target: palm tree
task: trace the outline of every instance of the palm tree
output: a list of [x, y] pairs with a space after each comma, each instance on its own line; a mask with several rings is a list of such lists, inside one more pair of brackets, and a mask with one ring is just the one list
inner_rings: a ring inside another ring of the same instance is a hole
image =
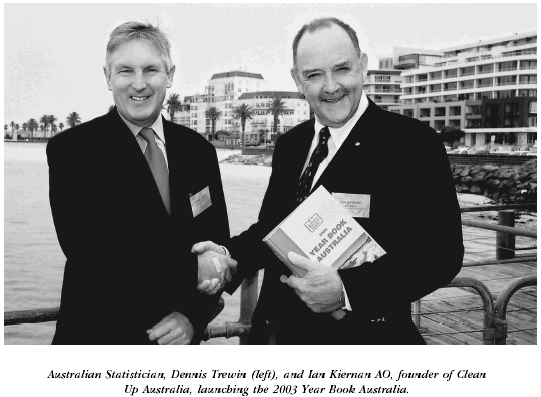
[[211, 107], [205, 112], [206, 118], [207, 118], [211, 120], [212, 127], [211, 132], [213, 136], [213, 139], [216, 139], [215, 133], [215, 129], [216, 123], [219, 119], [221, 117], [222, 113], [220, 110], [215, 107]]
[[250, 106], [245, 104], [241, 104], [241, 105], [233, 109], [234, 117], [236, 118], [240, 118], [241, 122], [242, 135], [241, 140], [242, 145], [244, 148], [245, 142], [245, 130], [246, 120], [251, 119], [254, 112]]
[[273, 115], [274, 122], [273, 123], [273, 132], [277, 133], [277, 137], [279, 137], [278, 124], [278, 120], [279, 116], [283, 114], [286, 109], [285, 104], [282, 100], [282, 98], [275, 98], [268, 102], [269, 106], [270, 104], [268, 112]]
[[58, 127], [54, 122], [51, 126], [51, 134], [52, 136], [54, 132], [55, 135]]
[[71, 126], [69, 127], [73, 127], [76, 125], [81, 123], [81, 120], [79, 114], [76, 112], [71, 112], [67, 117], [67, 123]]
[[53, 128], [52, 128], [55, 123], [55, 122], [57, 119], [54, 115], [50, 115], [48, 116], [49, 124], [51, 127], [51, 138], [53, 134]]
[[176, 111], [180, 111], [182, 107], [182, 106], [181, 102], [179, 98], [179, 94], [173, 93], [172, 92], [166, 102], [167, 108], [167, 112], [169, 113], [170, 117], [170, 121], [173, 122], [173, 118]]
[[43, 115], [40, 119], [40, 123], [44, 124], [43, 125], [42, 132], [44, 132], [44, 137], [46, 136], [47, 130], [49, 123], [49, 116], [47, 115]]
[[8, 128], [8, 124], [5, 124], [4, 127], [5, 132], [4, 136], [6, 137]]
[[12, 137], [13, 135], [14, 128], [15, 126], [15, 122], [13, 121], [11, 121], [10, 126], [11, 124], [12, 132]]
[[15, 137], [18, 137], [18, 131], [20, 127], [19, 124], [15, 124], [15, 135], [16, 133]]
[[64, 126], [64, 125], [61, 121], [58, 126], [61, 132], [63, 130]]
[[30, 131], [30, 140], [33, 141], [33, 131], [40, 127], [39, 126], [38, 122], [34, 119], [32, 118], [28, 120], [28, 127]]
[[22, 126], [23, 130], [25, 133], [26, 136], [26, 131], [28, 127], [28, 124], [27, 123], [23, 123]]

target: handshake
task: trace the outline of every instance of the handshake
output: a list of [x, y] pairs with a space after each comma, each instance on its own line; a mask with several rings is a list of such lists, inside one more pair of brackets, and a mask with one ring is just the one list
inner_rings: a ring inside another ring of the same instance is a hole
[[232, 279], [231, 273], [235, 273], [237, 265], [236, 261], [225, 255], [224, 248], [210, 241], [196, 243], [192, 248], [193, 252], [198, 254], [198, 282], [197, 289], [202, 293], [209, 295], [215, 294], [223, 289], [226, 283]]

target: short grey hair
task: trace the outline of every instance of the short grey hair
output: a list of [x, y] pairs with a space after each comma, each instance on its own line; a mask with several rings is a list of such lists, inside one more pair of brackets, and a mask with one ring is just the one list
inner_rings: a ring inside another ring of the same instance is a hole
[[311, 33], [321, 30], [325, 28], [331, 28], [334, 24], [344, 29], [351, 39], [353, 44], [358, 52], [359, 57], [361, 56], [361, 52], [357, 35], [354, 29], [352, 28], [346, 23], [336, 18], [332, 17], [325, 17], [323, 18], [316, 19], [304, 25], [298, 32], [295, 37], [293, 41], [293, 59], [294, 67], [296, 67], [297, 48], [300, 40], [306, 32]]
[[172, 67], [171, 50], [171, 45], [165, 33], [160, 28], [149, 23], [130, 21], [120, 25], [113, 30], [110, 35], [106, 50], [106, 66], [108, 63], [109, 57], [119, 45], [134, 40], [141, 40], [155, 46], [161, 53], [166, 63], [167, 70], [169, 71]]

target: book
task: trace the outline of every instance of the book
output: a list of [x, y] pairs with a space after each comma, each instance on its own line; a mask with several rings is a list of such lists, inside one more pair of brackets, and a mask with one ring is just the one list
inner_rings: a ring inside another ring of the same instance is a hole
[[288, 253], [291, 251], [312, 260], [319, 262], [337, 269], [343, 269], [359, 266], [367, 262], [372, 262], [384, 255], [385, 251], [381, 247], [355, 220], [350, 214], [324, 187], [320, 186], [307, 198], [284, 220], [266, 236], [263, 240], [280, 260], [298, 277], [303, 277], [307, 271], [292, 264], [288, 258]]

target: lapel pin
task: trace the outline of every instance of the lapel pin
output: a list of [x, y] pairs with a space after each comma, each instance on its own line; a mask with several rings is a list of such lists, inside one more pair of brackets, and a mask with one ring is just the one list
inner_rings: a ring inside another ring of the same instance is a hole
[[356, 141], [355, 146], [359, 146], [360, 144], [361, 143], [357, 142]]

